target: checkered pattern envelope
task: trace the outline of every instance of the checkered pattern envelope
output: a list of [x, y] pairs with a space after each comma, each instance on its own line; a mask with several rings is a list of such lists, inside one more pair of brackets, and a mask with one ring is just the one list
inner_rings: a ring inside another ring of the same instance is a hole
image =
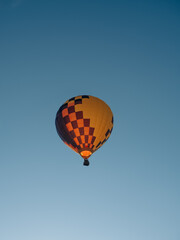
[[63, 104], [58, 111], [56, 117], [56, 128], [59, 135], [64, 142], [66, 144], [75, 151], [81, 155], [84, 159], [88, 159], [91, 155], [94, 152], [102, 146], [106, 142], [110, 135], [112, 131], [113, 127], [113, 115], [111, 110], [107, 104], [103, 101], [98, 98], [92, 96], [82, 95], [70, 99]]

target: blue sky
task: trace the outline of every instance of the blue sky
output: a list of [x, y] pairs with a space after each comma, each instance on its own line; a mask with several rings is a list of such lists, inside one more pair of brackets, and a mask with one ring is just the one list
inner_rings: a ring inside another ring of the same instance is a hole
[[[0, 105], [1, 109], [0, 140], [0, 239], [7, 240], [67, 240], [72, 239], [85, 240], [120, 240], [180, 240], [180, 235], [180, 173], [180, 155], [179, 151], [180, 139], [180, 79], [180, 5], [178, 1], [97, 1], [51, 1], [5, 0], [0, 2]], [[82, 166], [82, 158], [62, 143], [57, 134], [54, 122], [57, 109], [69, 98], [80, 94], [87, 94], [101, 98], [110, 106], [114, 114], [114, 129], [108, 142], [90, 158], [91, 164], [88, 168]]]

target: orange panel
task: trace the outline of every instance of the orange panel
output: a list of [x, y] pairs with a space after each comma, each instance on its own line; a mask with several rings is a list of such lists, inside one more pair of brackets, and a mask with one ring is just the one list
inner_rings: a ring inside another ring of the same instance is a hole
[[77, 138], [74, 138], [75, 143], [78, 145], [79, 145], [79, 142]]
[[80, 133], [78, 128], [76, 128], [75, 130], [74, 128], [74, 132], [77, 137], [80, 136]]
[[68, 107], [76, 105], [75, 104], [75, 102], [74, 101], [70, 101], [68, 104]]
[[84, 123], [83, 119], [78, 119], [77, 122], [79, 128], [82, 127], [84, 127]]
[[66, 126], [68, 130], [68, 131], [72, 131], [73, 129], [72, 124], [70, 122], [66, 124]]
[[85, 143], [85, 136], [83, 134], [81, 137], [82, 143]]
[[88, 141], [89, 145], [90, 144], [92, 140], [92, 136], [89, 136]]
[[76, 120], [76, 116], [75, 112], [70, 114], [69, 113], [69, 117], [71, 122]]
[[66, 108], [67, 109], [63, 109], [62, 112], [62, 116], [64, 117], [68, 115], [68, 109]]
[[89, 135], [89, 127], [84, 127], [84, 135]]

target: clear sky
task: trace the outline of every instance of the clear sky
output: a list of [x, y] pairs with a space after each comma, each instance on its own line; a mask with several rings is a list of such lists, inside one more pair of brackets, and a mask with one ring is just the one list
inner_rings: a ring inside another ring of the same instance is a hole
[[[0, 0], [0, 172], [0, 239], [5, 240], [152, 240], [180, 240], [180, 235], [180, 2], [173, 0], [135, 1], [126, 0], [56, 1]], [[82, 94], [96, 96], [105, 101], [111, 108], [114, 114], [114, 128], [110, 139], [90, 158], [91, 162], [90, 167], [84, 167], [82, 159], [62, 142], [57, 135], [54, 122], [57, 110], [67, 99]]]

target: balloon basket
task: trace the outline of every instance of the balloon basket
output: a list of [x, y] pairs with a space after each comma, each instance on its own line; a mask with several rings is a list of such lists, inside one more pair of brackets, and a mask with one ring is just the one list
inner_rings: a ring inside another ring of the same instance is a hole
[[84, 159], [84, 161], [83, 165], [85, 166], [89, 166], [90, 163], [89, 162], [87, 159]]

